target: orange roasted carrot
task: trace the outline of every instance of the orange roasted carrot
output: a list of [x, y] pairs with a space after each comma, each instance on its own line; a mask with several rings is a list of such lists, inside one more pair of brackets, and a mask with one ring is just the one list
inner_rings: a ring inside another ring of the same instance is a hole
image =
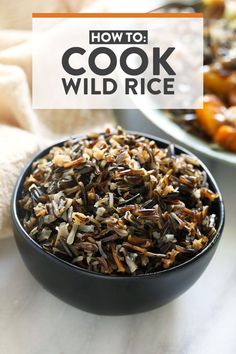
[[229, 125], [222, 125], [217, 131], [214, 138], [214, 141], [226, 149], [233, 152], [236, 152], [236, 128]]
[[214, 95], [205, 95], [203, 99], [203, 109], [197, 109], [196, 112], [197, 118], [199, 123], [206, 134], [212, 137], [213, 137], [216, 132], [219, 128], [219, 127], [225, 123], [225, 115], [226, 109], [221, 100]]

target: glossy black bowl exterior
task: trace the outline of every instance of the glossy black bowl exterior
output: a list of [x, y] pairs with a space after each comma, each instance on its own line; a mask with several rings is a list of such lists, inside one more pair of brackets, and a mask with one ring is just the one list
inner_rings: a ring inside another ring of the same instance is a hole
[[[213, 210], [217, 217], [217, 232], [214, 238], [205, 249], [192, 259], [174, 268], [146, 275], [132, 276], [111, 276], [99, 274], [82, 269], [62, 260], [51, 254], [46, 253], [36, 242], [32, 240], [23, 228], [19, 219], [19, 209], [17, 206], [17, 201], [21, 194], [23, 182], [25, 178], [31, 171], [32, 162], [47, 153], [51, 147], [49, 147], [36, 156], [28, 165], [22, 173], [17, 182], [12, 198], [11, 211], [14, 234], [18, 248], [26, 266], [33, 276], [47, 289], [52, 293], [66, 302], [83, 310], [94, 313], [108, 315], [115, 315], [135, 313], [146, 311], [164, 305], [183, 293], [199, 278], [207, 266], [214, 254], [221, 236], [224, 224], [224, 207], [221, 194], [212, 176], [205, 166], [202, 163], [202, 168], [207, 172], [210, 188], [215, 192], [219, 193], [220, 197], [213, 205]], [[166, 147], [169, 143], [161, 139], [146, 134], [136, 133], [149, 138], [158, 142], [159, 146]], [[184, 152], [193, 155], [184, 149], [176, 145], [176, 153]]]

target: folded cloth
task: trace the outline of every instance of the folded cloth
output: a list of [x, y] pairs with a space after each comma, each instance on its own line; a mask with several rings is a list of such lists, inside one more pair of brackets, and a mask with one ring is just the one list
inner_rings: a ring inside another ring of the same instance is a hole
[[16, 0], [0, 0], [0, 29], [13, 29], [30, 30], [32, 22], [31, 20], [31, 16], [33, 12], [72, 12], [76, 12], [80, 11], [87, 5], [91, 5], [96, 4], [97, 0]]
[[[12, 235], [10, 220], [10, 200], [14, 185], [23, 167], [26, 163], [37, 151], [62, 137], [73, 135], [91, 130], [101, 131], [106, 127], [112, 127], [116, 123], [113, 114], [110, 110], [33, 110], [31, 106], [31, 81], [32, 83], [31, 70], [32, 61], [31, 54], [31, 31], [13, 30], [7, 30], [0, 30], [0, 239]], [[68, 5], [73, 1], [61, 1], [61, 8], [59, 1], [54, 0], [50, 2], [49, 11], [69, 11]], [[54, 7], [51, 7], [54, 1]]]
[[0, 195], [0, 238], [3, 238], [9, 235], [11, 235], [9, 205], [13, 187], [19, 174], [26, 162], [34, 154], [45, 144], [42, 140], [41, 143], [35, 135], [22, 129], [1, 125], [0, 128]]

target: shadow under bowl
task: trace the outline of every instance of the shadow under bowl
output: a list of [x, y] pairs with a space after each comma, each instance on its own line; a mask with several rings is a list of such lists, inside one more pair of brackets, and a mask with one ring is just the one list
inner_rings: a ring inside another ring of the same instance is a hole
[[[25, 178], [31, 173], [32, 163], [39, 158], [47, 154], [51, 147], [55, 145], [62, 145], [64, 141], [53, 145], [45, 149], [33, 158], [22, 172], [16, 184], [13, 194], [11, 204], [11, 216], [15, 239], [21, 255], [26, 266], [33, 276], [48, 290], [59, 298], [76, 307], [89, 312], [106, 315], [122, 315], [143, 312], [159, 307], [171, 301], [180, 295], [196, 282], [206, 268], [215, 253], [218, 244], [223, 230], [225, 217], [223, 200], [217, 184], [205, 165], [201, 161], [201, 168], [206, 171], [208, 180], [209, 186], [213, 191], [219, 194], [219, 198], [215, 201], [211, 207], [211, 212], [215, 214], [217, 218], [216, 233], [214, 237], [208, 245], [199, 253], [190, 260], [170, 269], [160, 271], [150, 274], [146, 274], [135, 276], [112, 276], [95, 273], [78, 267], [51, 254], [47, 253], [27, 234], [22, 225], [20, 219], [20, 212], [17, 202], [20, 198]], [[150, 135], [135, 132], [135, 134], [146, 137], [157, 142], [160, 147], [164, 148], [168, 146], [169, 142]], [[194, 155], [182, 147], [175, 145], [175, 150], [177, 154], [184, 153], [194, 156]]]

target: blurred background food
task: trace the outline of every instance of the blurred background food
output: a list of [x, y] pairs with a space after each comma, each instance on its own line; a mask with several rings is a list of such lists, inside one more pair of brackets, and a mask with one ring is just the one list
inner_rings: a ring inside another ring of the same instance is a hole
[[[171, 112], [172, 117], [176, 123], [181, 125], [185, 130], [211, 143], [215, 143], [214, 148], [223, 149], [236, 153], [236, 2], [231, 0], [204, 0], [202, 1], [197, 1], [195, 5], [189, 8], [193, 11], [203, 11], [205, 19], [204, 28], [204, 66], [203, 70], [204, 76], [204, 90], [205, 92], [203, 110], [194, 110], [184, 111], [177, 110]], [[181, 11], [186, 11], [186, 7], [181, 7]]]

